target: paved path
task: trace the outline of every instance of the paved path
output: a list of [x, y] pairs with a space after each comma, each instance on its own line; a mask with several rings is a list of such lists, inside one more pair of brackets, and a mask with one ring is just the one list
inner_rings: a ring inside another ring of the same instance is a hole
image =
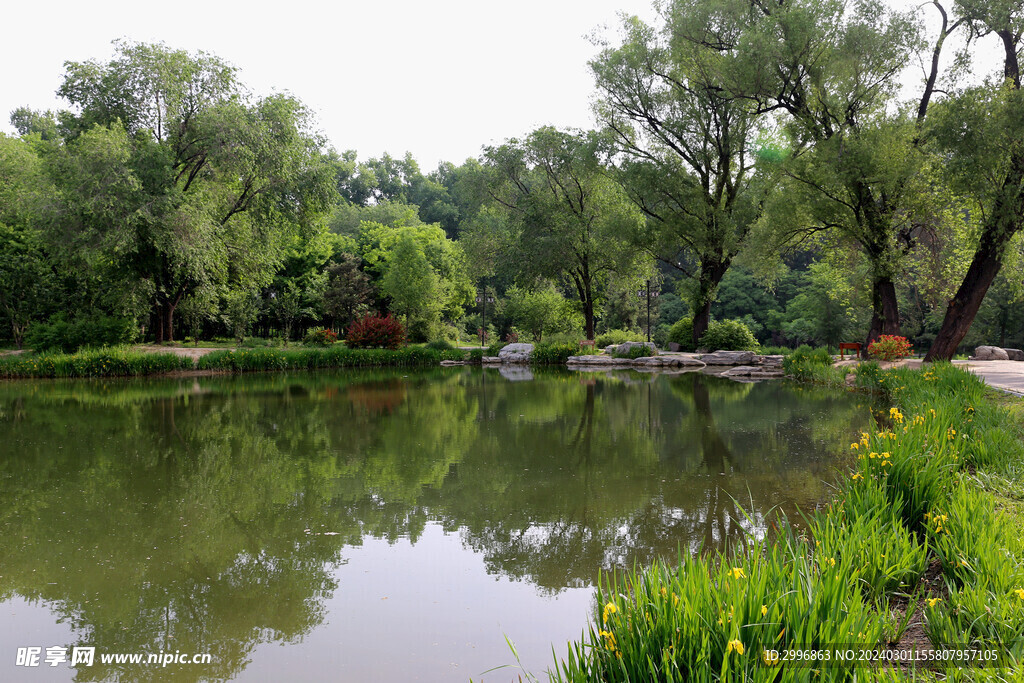
[[954, 361], [954, 364], [965, 368], [981, 377], [990, 386], [1024, 396], [1024, 362], [1020, 361]]

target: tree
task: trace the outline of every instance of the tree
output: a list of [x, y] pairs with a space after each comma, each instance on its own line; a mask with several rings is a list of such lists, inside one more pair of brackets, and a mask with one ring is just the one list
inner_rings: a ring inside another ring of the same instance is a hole
[[[739, 29], [726, 35], [710, 32], [688, 34], [686, 39], [732, 59], [722, 71], [730, 95], [754, 103], [758, 115], [782, 115], [780, 121], [789, 149], [782, 167], [789, 180], [786, 194], [776, 195], [792, 208], [794, 188], [804, 215], [797, 223], [798, 234], [834, 228], [861, 247], [870, 265], [873, 315], [867, 338], [869, 343], [882, 334], [900, 334], [900, 324], [896, 280], [904, 259], [913, 249], [930, 211], [921, 213], [917, 198], [929, 195], [927, 159], [922, 153], [924, 138], [922, 131], [938, 83], [941, 53], [946, 39], [960, 24], [948, 24], [943, 6], [934, 2], [944, 21], [933, 45], [923, 87], [912, 111], [893, 111], [900, 82], [896, 79], [919, 44], [919, 22], [911, 15], [889, 10], [870, 0], [847, 4], [830, 0], [786, 1], [777, 3], [737, 3], [708, 11], [712, 17], [728, 17]], [[691, 7], [689, 0], [675, 6]]]
[[42, 171], [40, 160], [26, 141], [0, 135], [0, 313], [8, 319], [14, 343], [20, 350], [29, 323], [40, 314], [53, 274], [47, 263], [40, 223], [46, 219], [46, 206], [53, 198], [53, 190]]
[[326, 270], [327, 280], [327, 287], [324, 293], [324, 308], [326, 313], [337, 327], [345, 329], [355, 320], [368, 310], [373, 300], [373, 292], [369, 277], [360, 269], [361, 259], [351, 254], [342, 254], [337, 261], [329, 265]]
[[535, 342], [541, 343], [544, 334], [567, 330], [579, 325], [579, 312], [552, 284], [530, 291], [516, 286], [511, 287], [506, 293], [505, 313], [513, 320], [514, 324], [528, 331]]
[[728, 96], [708, 65], [716, 54], [704, 47], [675, 37], [683, 29], [692, 31], [703, 19], [679, 3], [671, 7], [661, 33], [634, 17], [625, 20], [623, 45], [614, 48], [607, 46], [591, 64], [599, 88], [598, 117], [611, 130], [620, 181], [648, 219], [645, 229], [634, 236], [638, 246], [660, 261], [684, 273], [691, 283], [694, 343], [706, 332], [710, 319], [710, 309], [720, 282], [744, 244], [760, 210], [751, 146], [755, 123], [750, 104]]
[[925, 357], [925, 361], [950, 360], [969, 330], [987, 292], [998, 274], [1011, 242], [1024, 226], [1024, 123], [1020, 115], [1024, 108], [1024, 96], [1021, 89], [1020, 56], [1024, 26], [1024, 10], [1020, 3], [992, 0], [957, 2], [957, 9], [968, 23], [974, 39], [993, 33], [1004, 50], [1002, 79], [992, 79], [983, 86], [966, 89], [945, 106], [935, 131], [938, 144], [948, 162], [945, 167], [952, 175], [955, 183], [971, 197], [975, 210], [981, 217], [981, 228], [970, 264], [956, 292], [948, 302], [942, 324], [934, 342]]
[[410, 322], [415, 317], [421, 320], [432, 322], [439, 316], [441, 299], [441, 284], [437, 275], [431, 267], [422, 246], [411, 233], [406, 232], [400, 236], [388, 258], [386, 270], [380, 284], [382, 293], [391, 298], [393, 309], [405, 317], [407, 328], [411, 327]]
[[[265, 285], [280, 259], [285, 237], [313, 227], [335, 197], [335, 173], [321, 149], [321, 140], [309, 130], [309, 112], [295, 99], [281, 94], [249, 101], [236, 79], [234, 70], [216, 57], [203, 53], [192, 54], [158, 45], [117, 43], [117, 54], [110, 63], [70, 62], [60, 92], [78, 111], [61, 113], [61, 124], [67, 140], [59, 181], [68, 194], [75, 195], [62, 212], [60, 227], [75, 248], [91, 252], [93, 260], [114, 261], [125, 278], [149, 283], [156, 342], [173, 340], [173, 313], [183, 298], [203, 288], [224, 287], [248, 290]], [[88, 210], [90, 206], [102, 208], [102, 216]]]
[[495, 207], [499, 206], [511, 232], [506, 259], [518, 267], [520, 280], [529, 285], [539, 277], [562, 276], [571, 284], [580, 299], [587, 339], [594, 339], [596, 302], [609, 274], [630, 272], [641, 265], [640, 254], [630, 246], [626, 236], [637, 230], [643, 219], [619, 185], [605, 174], [599, 160], [601, 141], [597, 134], [564, 132], [549, 127], [536, 130], [522, 141], [513, 139], [502, 145], [485, 149], [485, 163], [490, 175], [489, 193]]

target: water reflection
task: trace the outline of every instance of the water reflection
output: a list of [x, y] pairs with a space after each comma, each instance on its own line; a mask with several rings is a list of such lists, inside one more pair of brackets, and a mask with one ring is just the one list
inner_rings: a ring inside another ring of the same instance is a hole
[[[263, 643], [299, 643], [314, 633], [331, 629], [324, 607], [339, 590], [341, 567], [367, 538], [416, 545], [430, 525], [459, 536], [464, 552], [481, 556], [488, 573], [530, 583], [539, 597], [593, 584], [600, 570], [738, 542], [763, 530], [772, 509], [792, 514], [822, 498], [833, 461], [832, 447], [864, 426], [868, 415], [847, 395], [791, 387], [781, 383], [740, 384], [696, 373], [674, 376], [548, 372], [504, 378], [497, 370], [384, 371], [125, 382], [7, 384], [0, 388], [0, 539], [0, 602], [21, 599], [45, 605], [75, 632], [76, 642], [108, 652], [210, 652], [215, 663], [155, 671], [111, 664], [77, 668], [76, 680], [192, 680], [232, 678], [242, 672]], [[565, 625], [566, 638], [577, 635], [587, 616], [579, 613]]]

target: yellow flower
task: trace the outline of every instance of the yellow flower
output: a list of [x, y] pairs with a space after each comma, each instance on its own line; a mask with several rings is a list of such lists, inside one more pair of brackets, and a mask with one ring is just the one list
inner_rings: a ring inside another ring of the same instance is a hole
[[851, 443], [851, 449], [858, 450], [859, 450], [859, 443]]
[[736, 567], [730, 570], [730, 572], [734, 579], [746, 578], [746, 576], [743, 568], [740, 567]]
[[606, 625], [609, 619], [609, 615], [614, 613], [618, 611], [617, 607], [613, 602], [608, 602], [605, 606], [603, 612], [603, 621]]
[[941, 601], [941, 598], [930, 598], [926, 601], [929, 607], [934, 607], [937, 603]]
[[660, 589], [660, 593], [662, 597], [667, 597], [667, 590], [664, 586]]
[[768, 610], [768, 609], [766, 605], [762, 605], [761, 610], [761, 615], [763, 616], [767, 616]]
[[895, 407], [891, 407], [889, 413], [891, 419], [898, 423], [902, 423], [904, 418], [901, 412]]
[[727, 647], [727, 655], [735, 650], [738, 655], [742, 655], [744, 652], [744, 647], [741, 641], [737, 639], [733, 639], [728, 642]]
[[610, 651], [615, 652], [616, 650], [616, 640], [614, 634], [611, 632], [600, 630], [598, 634], [606, 638], [606, 646]]
[[677, 606], [678, 605], [680, 600], [678, 596], [673, 593], [672, 595], [673, 601], [673, 606]]
[[857, 480], [862, 478], [862, 476], [860, 473], [856, 473], [851, 476], [852, 481], [853, 480]]
[[1019, 588], [1014, 591], [1021, 600], [1024, 600], [1024, 588]]

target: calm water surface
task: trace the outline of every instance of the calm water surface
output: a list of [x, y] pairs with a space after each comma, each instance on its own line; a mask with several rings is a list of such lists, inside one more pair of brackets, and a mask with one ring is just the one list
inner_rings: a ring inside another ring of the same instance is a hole
[[[486, 670], [514, 662], [504, 637], [513, 640], [527, 669], [539, 675], [579, 637], [592, 611], [593, 588], [600, 571], [741, 541], [745, 534], [762, 535], [773, 510], [793, 514], [823, 499], [842, 455], [836, 449], [869, 422], [857, 396], [778, 383], [742, 384], [697, 373], [674, 375], [508, 371], [455, 368], [424, 371], [373, 371], [143, 381], [7, 383], [0, 391], [0, 680], [468, 681], [509, 681], [517, 669]], [[100, 663], [102, 653], [211, 653], [212, 664], [133, 665]], [[94, 666], [46, 665], [46, 647], [96, 647]], [[39, 667], [17, 667], [17, 648], [42, 647]]]

